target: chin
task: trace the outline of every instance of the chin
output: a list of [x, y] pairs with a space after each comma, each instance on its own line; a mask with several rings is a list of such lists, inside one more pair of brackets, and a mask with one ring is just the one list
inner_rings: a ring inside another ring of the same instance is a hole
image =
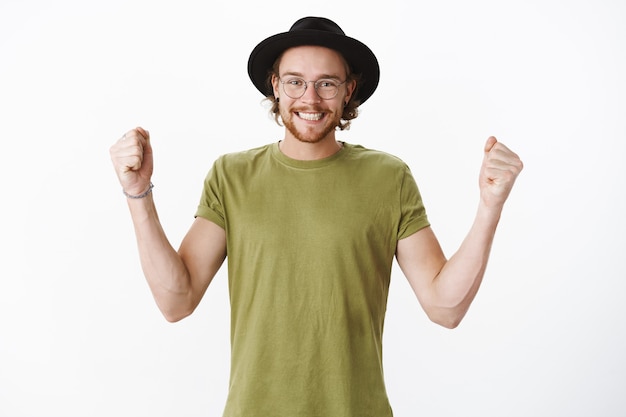
[[284, 119], [284, 124], [287, 129], [295, 138], [301, 142], [313, 144], [321, 142], [325, 139], [329, 137], [335, 130], [338, 125], [339, 120], [334, 121], [327, 124], [320, 129], [316, 129], [314, 132], [309, 129], [303, 131], [296, 126], [292, 119], [286, 121]]
[[330, 133], [334, 131], [334, 127], [322, 131], [321, 133], [309, 132], [304, 133], [296, 130], [291, 130], [290, 132], [295, 138], [301, 142], [306, 143], [314, 144], [319, 143], [328, 138]]

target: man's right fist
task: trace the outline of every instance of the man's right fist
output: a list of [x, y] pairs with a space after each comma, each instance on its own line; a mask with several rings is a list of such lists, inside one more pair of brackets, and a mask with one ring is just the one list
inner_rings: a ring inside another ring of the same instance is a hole
[[110, 149], [110, 155], [114, 168], [124, 192], [130, 195], [139, 195], [145, 192], [150, 186], [150, 181], [153, 171], [153, 159], [151, 146], [149, 132], [140, 127], [138, 127], [125, 133]]

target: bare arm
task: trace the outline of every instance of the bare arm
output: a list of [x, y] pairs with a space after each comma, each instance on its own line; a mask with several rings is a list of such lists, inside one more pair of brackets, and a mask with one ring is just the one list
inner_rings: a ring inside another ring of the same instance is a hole
[[[152, 194], [139, 199], [128, 198], [128, 204], [135, 230], [141, 263], [147, 281], [157, 304], [167, 321], [177, 321], [191, 314], [199, 303], [210, 282], [221, 266], [226, 256], [226, 240], [224, 230], [208, 220], [197, 218], [184, 238], [178, 253], [172, 246], [166, 236], [160, 223]], [[137, 128], [125, 134], [110, 150], [112, 161], [124, 190], [130, 195], [138, 195], [148, 188], [152, 171], [152, 152], [147, 131]]]
[[465, 315], [478, 290], [485, 272], [493, 240], [502, 209], [516, 178], [523, 166], [518, 156], [491, 137], [485, 145], [485, 157], [479, 178], [481, 193], [481, 199], [475, 220], [468, 234], [455, 254], [447, 261], [431, 228], [426, 228], [398, 242], [396, 257], [400, 266], [426, 313], [432, 321], [448, 328], [455, 328]]
[[139, 200], [129, 200], [129, 205], [134, 225], [142, 268], [157, 305], [166, 319], [171, 322], [178, 321], [191, 314], [196, 308], [213, 278], [221, 266], [226, 256], [226, 241], [224, 229], [203, 218], [196, 218], [182, 242], [178, 252], [173, 249], [164, 232], [158, 219], [152, 196]]

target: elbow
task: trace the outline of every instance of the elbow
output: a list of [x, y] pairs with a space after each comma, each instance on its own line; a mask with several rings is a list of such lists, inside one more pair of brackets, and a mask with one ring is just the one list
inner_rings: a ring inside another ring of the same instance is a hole
[[170, 323], [175, 323], [183, 319], [189, 315], [187, 314], [177, 314], [167, 313], [163, 313], [163, 315], [166, 321]]
[[462, 318], [453, 318], [451, 319], [447, 319], [443, 320], [441, 319], [435, 320], [431, 319], [433, 322], [445, 328], [450, 329], [456, 329], [462, 320]]
[[159, 297], [155, 293], [154, 299], [159, 310], [167, 322], [174, 323], [180, 321], [193, 313], [198, 303], [193, 301], [193, 297], [189, 294], [177, 294], [173, 296], [169, 294], [159, 294]]
[[164, 308], [160, 307], [160, 311], [167, 322], [172, 323], [178, 322], [187, 317], [193, 312], [193, 309], [169, 308]]
[[462, 320], [465, 315], [465, 311], [461, 311], [454, 309], [437, 309], [433, 311], [427, 312], [428, 317], [432, 322], [441, 326], [448, 329], [454, 329], [458, 327]]
[[171, 313], [167, 312], [169, 313], [162, 313], [166, 321], [170, 323], [175, 323], [182, 320], [183, 319], [190, 315], [190, 313], [178, 314]]

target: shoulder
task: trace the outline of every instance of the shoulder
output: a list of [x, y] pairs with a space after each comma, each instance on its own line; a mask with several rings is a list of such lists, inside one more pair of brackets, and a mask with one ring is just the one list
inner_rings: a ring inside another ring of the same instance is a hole
[[403, 160], [396, 156], [380, 150], [372, 149], [360, 145], [352, 144], [344, 144], [350, 150], [349, 155], [350, 159], [355, 162], [364, 164], [372, 168], [376, 168], [380, 170], [388, 170], [400, 172], [404, 172], [408, 170], [408, 165]]
[[231, 169], [239, 167], [249, 167], [260, 161], [265, 159], [270, 154], [271, 144], [262, 146], [246, 150], [224, 154], [218, 157], [214, 164], [217, 169]]
[[270, 144], [246, 150], [224, 154], [217, 159], [224, 161], [228, 163], [236, 163], [241, 161], [245, 162], [252, 161], [259, 158], [259, 157], [263, 157], [269, 153], [272, 144]]

